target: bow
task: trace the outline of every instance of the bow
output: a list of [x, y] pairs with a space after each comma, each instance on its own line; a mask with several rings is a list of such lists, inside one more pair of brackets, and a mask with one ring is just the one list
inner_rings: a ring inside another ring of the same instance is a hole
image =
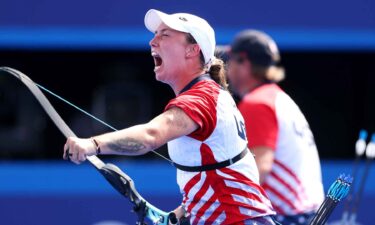
[[[171, 213], [165, 212], [157, 208], [145, 200], [137, 191], [134, 183], [132, 179], [118, 167], [109, 163], [106, 164], [96, 156], [88, 156], [87, 159], [105, 178], [120, 194], [129, 199], [134, 206], [133, 210], [137, 213], [138, 217], [137, 225], [145, 225], [144, 218], [150, 219], [154, 224], [167, 225], [169, 221], [173, 224], [177, 222], [175, 214], [172, 211]], [[54, 108], [39, 88], [30, 78], [18, 70], [7, 67], [0, 67], [0, 71], [4, 71], [8, 74], [12, 75], [21, 81], [30, 90], [57, 127], [64, 135], [66, 138], [71, 137], [77, 137], [68, 126]]]

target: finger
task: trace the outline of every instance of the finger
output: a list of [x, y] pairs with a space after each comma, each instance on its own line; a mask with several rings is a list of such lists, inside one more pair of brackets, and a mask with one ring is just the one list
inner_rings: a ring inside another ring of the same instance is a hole
[[81, 151], [78, 155], [78, 159], [80, 162], [84, 162], [86, 159], [86, 154], [82, 152]]
[[73, 156], [72, 155], [72, 153], [70, 153], [69, 148], [67, 148], [65, 149], [64, 147], [64, 152], [63, 157], [65, 160], [69, 160], [69, 157]]
[[63, 159], [66, 160], [68, 159], [69, 149], [67, 144], [64, 145], [63, 154]]
[[65, 151], [66, 159], [67, 160], [68, 160], [73, 156], [72, 152], [71, 154], [68, 148], [66, 152]]
[[81, 164], [81, 162], [77, 160], [70, 160], [77, 165]]
[[79, 163], [78, 157], [79, 151], [77, 147], [78, 146], [74, 146], [74, 150], [71, 152], [71, 156], [69, 153], [69, 156], [71, 160], [72, 161], [77, 164]]
[[71, 137], [68, 137], [64, 146], [64, 152], [63, 157], [65, 160], [69, 160], [69, 150], [71, 143], [70, 145], [71, 141]]

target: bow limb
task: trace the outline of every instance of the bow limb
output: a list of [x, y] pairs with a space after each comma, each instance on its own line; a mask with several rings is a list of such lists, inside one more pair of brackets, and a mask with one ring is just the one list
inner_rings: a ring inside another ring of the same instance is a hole
[[[136, 224], [143, 224], [143, 219], [145, 216], [157, 224], [168, 224], [168, 219], [170, 214], [159, 209], [147, 202], [137, 191], [131, 178], [114, 165], [112, 164], [106, 164], [96, 156], [88, 156], [87, 159], [95, 168], [99, 170], [102, 174], [111, 184], [114, 188], [131, 201], [134, 205], [134, 209], [138, 214], [141, 222]], [[30, 78], [21, 72], [12, 68], [6, 67], [0, 67], [0, 70], [12, 75], [18, 79], [30, 90], [57, 127], [64, 135], [66, 137], [77, 137], [68, 126], [42, 92]]]
[[[49, 116], [55, 124], [59, 130], [63, 133], [66, 138], [71, 137], [77, 137], [74, 133], [67, 125], [51, 104], [45, 96], [41, 91], [30, 78], [21, 72], [17, 70], [7, 67], [0, 67], [0, 70], [4, 71], [12, 75], [21, 81], [32, 93], [39, 102]], [[98, 157], [94, 156], [90, 156], [86, 158], [98, 169], [101, 169], [105, 164]]]

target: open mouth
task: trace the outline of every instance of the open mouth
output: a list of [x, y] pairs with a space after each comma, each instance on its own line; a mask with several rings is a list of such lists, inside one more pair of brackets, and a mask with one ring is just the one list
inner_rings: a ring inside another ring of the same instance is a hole
[[162, 64], [162, 59], [159, 54], [158, 54], [154, 52], [152, 52], [153, 60], [154, 58], [155, 69], [161, 66]]

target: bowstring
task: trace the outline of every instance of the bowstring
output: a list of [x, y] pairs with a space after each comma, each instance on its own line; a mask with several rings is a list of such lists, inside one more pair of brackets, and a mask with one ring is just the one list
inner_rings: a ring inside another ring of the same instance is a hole
[[[39, 84], [35, 83], [38, 87], [47, 93], [51, 95], [65, 103], [76, 109], [84, 114], [89, 117], [93, 119], [107, 127], [114, 131], [118, 131], [118, 129], [117, 129], [100, 119], [84, 110], [71, 102], [58, 95], [46, 88]], [[161, 154], [155, 151], [156, 150], [151, 150], [153, 153], [162, 158], [165, 160], [166, 160], [173, 164], [173, 161], [167, 158]]]

